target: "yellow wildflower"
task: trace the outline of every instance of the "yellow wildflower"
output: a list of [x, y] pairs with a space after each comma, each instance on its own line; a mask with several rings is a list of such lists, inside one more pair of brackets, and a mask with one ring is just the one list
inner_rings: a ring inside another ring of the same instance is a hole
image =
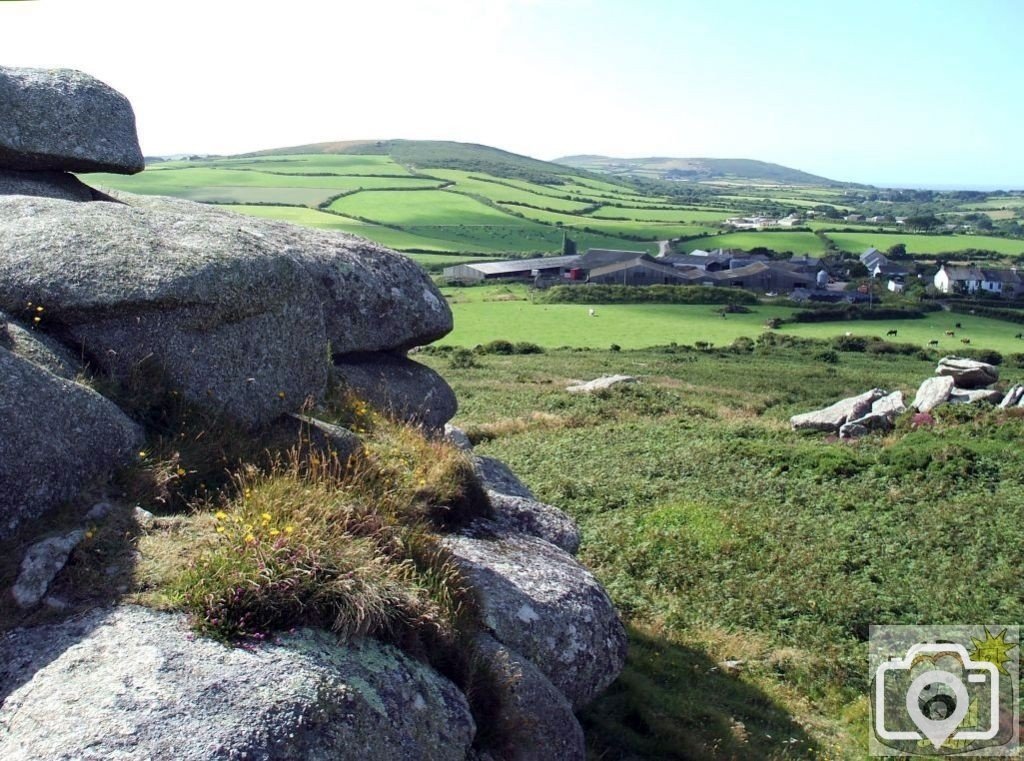
[[284, 530], [286, 534], [292, 534], [294, 531], [294, 527], [290, 525], [287, 525]]
[[248, 543], [248, 542], [252, 542], [256, 539], [255, 538], [253, 534], [249, 533], [245, 537], [244, 541]]
[[215, 519], [219, 521], [224, 520], [227, 518], [227, 514], [223, 511], [217, 511], [215, 514]]
[[267, 512], [261, 513], [261, 517], [264, 523], [269, 523], [272, 518], [271, 514]]
[[275, 537], [279, 535], [281, 532], [277, 529], [271, 529], [269, 533], [271, 537]]

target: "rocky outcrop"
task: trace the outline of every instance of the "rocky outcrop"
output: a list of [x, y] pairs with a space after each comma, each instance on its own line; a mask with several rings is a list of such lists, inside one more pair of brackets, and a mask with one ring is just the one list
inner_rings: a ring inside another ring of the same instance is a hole
[[998, 407], [1005, 409], [1017, 406], [1024, 406], [1024, 385], [1017, 384], [1009, 388]]
[[873, 403], [886, 395], [885, 391], [876, 388], [857, 396], [844, 399], [828, 407], [814, 411], [793, 416], [790, 420], [793, 430], [810, 430], [832, 432], [837, 432], [843, 424], [860, 418], [872, 410]]
[[573, 555], [578, 551], [581, 539], [579, 530], [574, 521], [559, 508], [525, 497], [505, 494], [489, 489], [487, 493], [494, 511], [494, 521], [509, 530], [538, 537]]
[[612, 375], [610, 376], [603, 376], [587, 382], [579, 381], [571, 384], [565, 389], [570, 393], [575, 393], [588, 394], [611, 388], [617, 385], [624, 384], [637, 383], [636, 377], [625, 375]]
[[998, 381], [999, 373], [998, 368], [990, 364], [974, 360], [949, 356], [940, 360], [936, 369], [936, 375], [952, 377], [957, 388], [966, 389], [975, 389], [984, 388]]
[[487, 521], [479, 521], [461, 534], [443, 538], [443, 544], [452, 554], [480, 597], [484, 624], [495, 639], [526, 657], [566, 696], [576, 709], [586, 705], [614, 680], [624, 664], [626, 649], [625, 630], [609, 598], [597, 580], [566, 552], [539, 538], [506, 531]]
[[12, 594], [17, 604], [25, 609], [35, 606], [44, 598], [52, 581], [64, 567], [72, 550], [81, 542], [85, 535], [85, 530], [77, 529], [63, 535], [46, 539], [36, 543], [29, 548], [22, 561], [18, 578], [12, 589]]
[[107, 474], [113, 468], [131, 458], [141, 445], [141, 430], [113, 404], [89, 388], [57, 376], [40, 366], [0, 347], [0, 386], [3, 390], [3, 413], [0, 417], [0, 539], [10, 536], [22, 521], [34, 519], [61, 502], [77, 495], [87, 483]]
[[442, 335], [451, 328], [451, 313], [426, 275], [411, 260], [357, 238], [227, 213], [203, 205], [164, 199], [126, 199], [126, 203], [80, 203], [16, 196], [0, 198], [0, 308], [15, 311], [29, 301], [45, 306], [48, 325], [79, 346], [96, 365], [118, 377], [130, 379], [144, 361], [156, 365], [169, 384], [197, 403], [225, 411], [245, 424], [258, 425], [299, 408], [308, 397], [319, 398], [326, 384], [328, 345], [335, 351], [398, 351]]
[[111, 172], [132, 174], [143, 170], [144, 163], [137, 137], [134, 113], [128, 99], [109, 86], [82, 72], [64, 69], [0, 68], [0, 108], [5, 116], [0, 122], [0, 167], [36, 171]]
[[[68, 380], [74, 379], [82, 369], [81, 365], [60, 343], [37, 331], [32, 331], [9, 319], [0, 311], [0, 347], [7, 349], [16, 355], [32, 362], [53, 374]], [[41, 315], [30, 304], [27, 309], [30, 315]]]
[[584, 734], [568, 700], [530, 661], [512, 649], [503, 645], [489, 635], [483, 634], [477, 637], [475, 644], [479, 655], [486, 659], [491, 671], [502, 707], [501, 717], [503, 725], [504, 747], [491, 752], [498, 757], [510, 761], [537, 761], [542, 758], [557, 761], [581, 761], [586, 758]]
[[871, 414], [889, 416], [893, 416], [901, 414], [906, 411], [903, 393], [897, 390], [879, 399], [872, 403]]
[[465, 759], [476, 730], [465, 696], [447, 679], [392, 647], [369, 640], [342, 646], [331, 634], [303, 629], [276, 642], [243, 649], [192, 636], [184, 617], [130, 606], [92, 613], [60, 624], [13, 631], [0, 638], [0, 697], [0, 757], [12, 761], [131, 758], [176, 759], [338, 759]]
[[435, 432], [443, 428], [444, 424], [454, 416], [457, 410], [457, 400], [451, 388], [437, 372], [405, 357], [377, 353], [344, 356], [335, 361], [334, 369], [336, 379], [374, 407], [400, 420], [423, 426], [426, 430]]
[[54, 198], [68, 201], [87, 202], [107, 198], [103, 194], [89, 187], [72, 175], [61, 172], [36, 172], [0, 170], [0, 195], [21, 195]]
[[474, 456], [473, 461], [474, 472], [482, 484], [489, 489], [502, 494], [533, 499], [534, 495], [531, 491], [515, 474], [507, 465], [497, 459], [485, 456]]
[[970, 403], [985, 402], [996, 405], [1002, 401], [1003, 393], [995, 389], [982, 389], [954, 389], [949, 398], [950, 403]]

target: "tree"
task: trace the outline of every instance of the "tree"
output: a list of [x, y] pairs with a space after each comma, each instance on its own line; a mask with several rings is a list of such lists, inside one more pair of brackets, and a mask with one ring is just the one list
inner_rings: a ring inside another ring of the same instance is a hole
[[887, 251], [887, 255], [894, 259], [903, 259], [907, 258], [907, 252], [906, 245], [902, 243], [897, 243], [889, 248]]
[[925, 213], [906, 218], [906, 225], [913, 229], [929, 231], [942, 225], [942, 221], [932, 213]]

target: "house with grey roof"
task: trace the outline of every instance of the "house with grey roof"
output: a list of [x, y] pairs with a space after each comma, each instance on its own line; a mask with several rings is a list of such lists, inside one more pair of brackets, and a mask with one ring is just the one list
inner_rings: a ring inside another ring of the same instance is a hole
[[1011, 298], [1024, 294], [1024, 282], [1016, 268], [1007, 269], [980, 267], [972, 265], [964, 266], [956, 266], [943, 264], [935, 275], [933, 281], [936, 290], [942, 293], [987, 294]]

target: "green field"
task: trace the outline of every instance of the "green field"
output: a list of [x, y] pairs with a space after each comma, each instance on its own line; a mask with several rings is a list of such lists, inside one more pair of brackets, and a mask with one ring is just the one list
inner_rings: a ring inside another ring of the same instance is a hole
[[948, 253], [971, 249], [990, 250], [1006, 255], [1024, 255], [1024, 240], [1018, 240], [978, 235], [921, 235], [898, 233], [889, 234], [865, 232], [867, 233], [831, 233], [827, 235], [842, 250], [858, 253], [871, 246], [883, 251], [898, 243], [905, 243], [910, 254], [933, 254]]
[[729, 217], [737, 215], [738, 211], [723, 209], [652, 209], [609, 206], [604, 206], [586, 216], [597, 218], [625, 218], [637, 221], [648, 222], [677, 222], [702, 225], [715, 224], [723, 222]]
[[[442, 288], [452, 307], [456, 329], [438, 343], [444, 345], [470, 347], [497, 339], [532, 342], [545, 347], [607, 348], [614, 343], [623, 348], [636, 349], [673, 343], [692, 345], [699, 341], [725, 347], [741, 336], [756, 338], [768, 329], [763, 324], [770, 318], [791, 316], [795, 307], [767, 305], [753, 307], [750, 314], [730, 314], [723, 318], [712, 305], [644, 304], [615, 304], [601, 305], [533, 303], [525, 285]], [[883, 321], [861, 320], [838, 322], [786, 324], [775, 332], [809, 338], [830, 339], [849, 334], [885, 337], [887, 330], [897, 329], [898, 335], [890, 340], [927, 347], [931, 339], [940, 341], [936, 351], [951, 354], [964, 347], [960, 339], [970, 338], [972, 348], [989, 348], [1005, 353], [1024, 353], [1024, 340], [1014, 338], [1024, 327], [1007, 321], [937, 311], [922, 318]], [[955, 337], [944, 336], [946, 330], [955, 330]], [[960, 322], [964, 329], [953, 329], [956, 322]], [[590, 317], [589, 309], [594, 308], [597, 316]]]
[[253, 168], [261, 170], [293, 174], [311, 174], [322, 173], [368, 175], [382, 174], [389, 175], [411, 175], [408, 170], [388, 156], [378, 155], [342, 155], [316, 154], [310, 155], [270, 156], [209, 160], [202, 161], [204, 165], [229, 168]]
[[814, 234], [809, 232], [758, 232], [734, 232], [686, 241], [680, 243], [680, 249], [686, 251], [697, 249], [709, 250], [717, 248], [748, 250], [758, 247], [765, 247], [780, 252], [790, 252], [796, 254], [822, 255], [826, 251], [824, 242]]

